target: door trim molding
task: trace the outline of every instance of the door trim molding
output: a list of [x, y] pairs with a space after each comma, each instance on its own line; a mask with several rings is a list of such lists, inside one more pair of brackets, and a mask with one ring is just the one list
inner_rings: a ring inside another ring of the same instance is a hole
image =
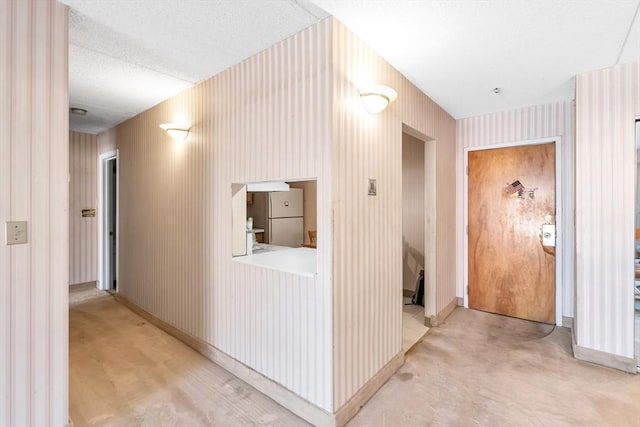
[[424, 144], [424, 163], [425, 173], [423, 186], [424, 196], [424, 245], [423, 250], [425, 259], [424, 264], [424, 293], [425, 309], [424, 314], [425, 318], [437, 315], [437, 285], [436, 264], [437, 240], [436, 236], [437, 232], [437, 224], [436, 173], [437, 158], [436, 157], [437, 141], [402, 122], [402, 133], [409, 135], [423, 142]]
[[[105, 290], [109, 289], [106, 276], [107, 272], [105, 268], [107, 260], [104, 247], [105, 245], [104, 237], [106, 233], [106, 222], [104, 192], [105, 194], [104, 167], [106, 161], [116, 158], [117, 160], [119, 154], [118, 150], [110, 150], [100, 154], [98, 158], [98, 171], [97, 188], [98, 202], [97, 206], [98, 242], [98, 272], [97, 285], [98, 289]], [[119, 198], [119, 166], [116, 170], [116, 198]], [[116, 206], [116, 225], [119, 229], [119, 204], [117, 199]], [[116, 239], [116, 254], [119, 254], [119, 239]], [[116, 259], [116, 279], [118, 276], [118, 272], [119, 266]], [[116, 237], [119, 233], [119, 230], [116, 230]]]
[[464, 148], [463, 163], [463, 222], [465, 229], [463, 233], [463, 299], [465, 308], [469, 308], [468, 293], [468, 232], [467, 228], [468, 224], [468, 154], [472, 151], [480, 151], [493, 149], [533, 145], [540, 145], [548, 143], [555, 143], [555, 179], [556, 241], [555, 256], [556, 260], [555, 271], [555, 325], [563, 325], [562, 313], [563, 309], [563, 295], [564, 283], [562, 283], [562, 273], [564, 269], [564, 259], [563, 254], [564, 244], [564, 214], [561, 201], [563, 197], [562, 190], [562, 136], [551, 136], [549, 137], [495, 144]]

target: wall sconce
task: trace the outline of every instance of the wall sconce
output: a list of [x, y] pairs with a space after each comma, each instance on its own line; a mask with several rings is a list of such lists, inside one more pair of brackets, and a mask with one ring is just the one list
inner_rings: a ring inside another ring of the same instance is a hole
[[365, 109], [371, 114], [376, 114], [382, 111], [392, 102], [397, 98], [397, 92], [392, 88], [382, 85], [371, 85], [359, 89], [361, 99]]
[[190, 127], [183, 126], [175, 124], [168, 123], [166, 124], [161, 124], [160, 126], [173, 140], [177, 142], [181, 142], [185, 141], [189, 133]]

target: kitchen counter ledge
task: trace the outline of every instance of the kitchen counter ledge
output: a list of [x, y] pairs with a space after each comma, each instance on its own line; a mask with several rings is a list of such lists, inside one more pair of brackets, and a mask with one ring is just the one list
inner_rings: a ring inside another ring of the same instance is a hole
[[236, 262], [242, 263], [308, 277], [315, 278], [317, 274], [317, 267], [316, 258], [317, 250], [305, 247], [295, 248], [271, 245], [258, 245], [263, 249], [259, 250], [254, 250], [253, 254], [249, 255], [233, 257], [232, 260]]

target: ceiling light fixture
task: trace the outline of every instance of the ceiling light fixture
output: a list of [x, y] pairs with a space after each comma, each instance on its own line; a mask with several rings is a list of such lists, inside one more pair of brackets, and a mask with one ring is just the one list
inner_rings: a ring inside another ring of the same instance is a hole
[[86, 115], [88, 111], [85, 109], [77, 107], [71, 107], [70, 109], [70, 113], [75, 115], [84, 116]]
[[392, 88], [382, 85], [371, 85], [360, 89], [360, 97], [365, 109], [371, 114], [376, 114], [382, 111], [392, 102], [397, 98], [397, 92]]
[[169, 123], [165, 124], [161, 124], [160, 126], [174, 141], [178, 142], [182, 142], [186, 140], [189, 133], [190, 127], [174, 124]]

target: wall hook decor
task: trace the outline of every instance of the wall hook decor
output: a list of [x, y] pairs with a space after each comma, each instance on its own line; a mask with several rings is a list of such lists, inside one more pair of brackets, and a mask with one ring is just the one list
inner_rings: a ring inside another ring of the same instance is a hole
[[504, 188], [504, 192], [510, 197], [515, 198], [518, 200], [533, 200], [535, 197], [535, 191], [539, 188], [530, 188], [528, 189], [524, 187], [520, 180], [516, 180], [511, 183], [506, 185]]
[[524, 190], [524, 187], [519, 180], [514, 180], [511, 184], [507, 184], [504, 188], [505, 193], [510, 196], [514, 195], [523, 190]]

